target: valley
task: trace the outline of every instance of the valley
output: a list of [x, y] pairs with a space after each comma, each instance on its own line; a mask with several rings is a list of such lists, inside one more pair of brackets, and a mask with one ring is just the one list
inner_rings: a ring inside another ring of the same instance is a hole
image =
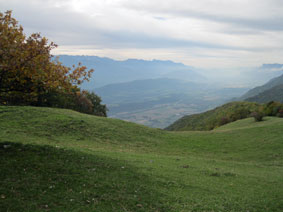
[[60, 55], [59, 58], [64, 65], [71, 66], [80, 62], [89, 67], [96, 69], [90, 81], [83, 84], [82, 88], [95, 92], [100, 96], [109, 109], [108, 116], [157, 128], [165, 128], [183, 116], [200, 113], [214, 108], [232, 100], [236, 100], [246, 93], [251, 88], [264, 83], [269, 79], [279, 76], [282, 72], [282, 65], [278, 64], [265, 64], [258, 68], [242, 69], [238, 69], [239, 73], [243, 72], [245, 77], [239, 76], [230, 76], [227, 70], [206, 70], [189, 66], [171, 61], [154, 60], [150, 61], [133, 59], [123, 61], [119, 61], [108, 58], [103, 58], [95, 56], [74, 56]]
[[[90, 68], [94, 68], [95, 71], [91, 80], [83, 84], [82, 88], [95, 92], [100, 96], [109, 109], [108, 114], [111, 117], [133, 122], [156, 128], [165, 128], [183, 116], [193, 114], [200, 113], [214, 108], [229, 101], [234, 98], [242, 96], [251, 86], [263, 81], [266, 77], [277, 76], [281, 73], [280, 65], [279, 70], [271, 72], [272, 66], [264, 66], [257, 69], [251, 69], [248, 76], [244, 79], [238, 77], [232, 81], [227, 74], [216, 74], [212, 77], [208, 70], [204, 70], [179, 63], [168, 61], [153, 60], [151, 61], [131, 59], [124, 61], [118, 61], [108, 58], [102, 58], [94, 56], [72, 56], [62, 55], [58, 57], [63, 64], [70, 66], [79, 62], [79, 61]], [[237, 80], [237, 86], [233, 85]]]

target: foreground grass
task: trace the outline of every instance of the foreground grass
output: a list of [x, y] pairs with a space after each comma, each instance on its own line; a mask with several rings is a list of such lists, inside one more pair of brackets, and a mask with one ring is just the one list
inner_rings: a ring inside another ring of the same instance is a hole
[[256, 123], [251, 119], [242, 120], [222, 127], [210, 132], [189, 132], [173, 133], [145, 127], [117, 120], [94, 117], [66, 110], [43, 108], [21, 107], [0, 107], [0, 181], [0, 211], [283, 211], [283, 119], [273, 118], [267, 118], [264, 122]]

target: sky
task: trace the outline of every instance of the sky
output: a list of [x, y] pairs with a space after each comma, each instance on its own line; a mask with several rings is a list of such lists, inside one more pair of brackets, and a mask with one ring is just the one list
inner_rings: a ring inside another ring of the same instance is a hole
[[54, 42], [60, 46], [52, 52], [54, 54], [87, 55], [103, 56], [121, 60], [132, 58], [150, 60], [155, 59], [170, 60], [201, 68], [228, 68], [258, 66], [264, 63], [283, 63], [283, 0], [0, 0], [1, 13], [11, 9], [14, 16], [23, 27], [27, 35], [33, 32], [39, 32], [50, 40]]

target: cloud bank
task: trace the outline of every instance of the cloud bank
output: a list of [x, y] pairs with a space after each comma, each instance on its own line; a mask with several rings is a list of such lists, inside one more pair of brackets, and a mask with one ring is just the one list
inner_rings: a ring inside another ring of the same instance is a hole
[[227, 1], [219, 0], [162, 0], [97, 0], [93, 1], [89, 0], [0, 0], [1, 13], [7, 10], [13, 10], [13, 14], [24, 28], [26, 33], [40, 32], [51, 40], [57, 43], [60, 47], [53, 53], [60, 54], [86, 54], [111, 57], [117, 59], [137, 58], [146, 59], [168, 59], [199, 67], [231, 67], [259, 65], [263, 63], [282, 63], [283, 53], [283, 0], [231, 0]]

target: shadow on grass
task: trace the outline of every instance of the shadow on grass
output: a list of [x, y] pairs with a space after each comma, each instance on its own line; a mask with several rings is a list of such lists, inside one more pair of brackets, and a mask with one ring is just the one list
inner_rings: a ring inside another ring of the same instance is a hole
[[165, 202], [166, 196], [153, 189], [158, 182], [156, 182], [147, 176], [140, 174], [137, 169], [126, 164], [122, 161], [115, 160], [110, 158], [47, 146], [25, 145], [18, 143], [0, 143], [0, 211], [107, 211], [170, 211], [170, 204]]

